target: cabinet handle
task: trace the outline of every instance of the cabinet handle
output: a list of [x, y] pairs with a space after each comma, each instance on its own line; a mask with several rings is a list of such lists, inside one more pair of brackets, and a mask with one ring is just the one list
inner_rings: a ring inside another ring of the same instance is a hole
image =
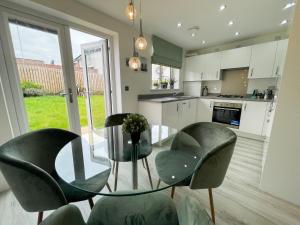
[[251, 71], [251, 78], [253, 76], [254, 68], [252, 68]]
[[247, 107], [247, 103], [245, 103], [244, 107], [244, 111], [246, 111]]
[[277, 66], [275, 74], [276, 75], [278, 76], [279, 71], [280, 67], [278, 66]]
[[210, 108], [212, 108], [212, 101], [210, 101]]
[[217, 71], [216, 74], [216, 79], [218, 79], [219, 73], [219, 71]]
[[179, 109], [179, 104], [177, 102], [177, 113]]

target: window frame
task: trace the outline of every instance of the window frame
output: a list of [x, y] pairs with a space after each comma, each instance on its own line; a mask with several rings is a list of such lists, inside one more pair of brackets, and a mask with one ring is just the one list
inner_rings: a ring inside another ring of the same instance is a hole
[[[166, 90], [180, 90], [180, 72], [181, 72], [179, 68], [176, 68], [168, 66], [158, 64], [151, 64], [151, 90], [155, 91]], [[162, 87], [155, 88], [154, 86], [154, 82], [157, 81], [160, 83], [164, 78], [166, 76], [163, 76], [163, 67], [168, 67], [170, 69], [170, 73], [167, 80], [170, 80], [171, 77], [175, 77], [176, 75], [174, 74], [176, 69], [177, 71], [178, 69], [178, 77], [176, 81], [177, 83], [178, 81], [178, 85], [175, 89], [175, 85], [174, 84], [174, 88], [170, 88], [170, 84], [169, 83], [167, 88], [160, 88]], [[159, 79], [153, 79], [153, 67], [154, 65], [157, 66], [159, 66], [160, 70], [159, 75]]]

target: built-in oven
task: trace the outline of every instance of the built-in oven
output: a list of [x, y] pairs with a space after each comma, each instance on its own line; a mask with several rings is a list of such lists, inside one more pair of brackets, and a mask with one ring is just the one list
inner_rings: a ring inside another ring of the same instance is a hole
[[236, 128], [238, 129], [240, 124], [241, 115], [242, 109], [242, 104], [238, 103], [214, 102], [213, 112], [213, 116], [212, 121], [218, 123], [224, 124], [231, 127]]

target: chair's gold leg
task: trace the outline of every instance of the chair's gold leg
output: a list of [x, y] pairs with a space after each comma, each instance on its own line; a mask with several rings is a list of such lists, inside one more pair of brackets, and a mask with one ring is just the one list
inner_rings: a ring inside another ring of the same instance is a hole
[[215, 217], [214, 204], [213, 199], [212, 188], [210, 188], [208, 189], [209, 193], [209, 197], [211, 212], [211, 217], [214, 224], [215, 224]]
[[113, 192], [112, 191], [108, 182], [107, 181], [106, 186], [109, 191], [109, 192]]
[[89, 198], [88, 200], [91, 210], [94, 206], [94, 203], [92, 198]]
[[38, 213], [38, 219], [37, 224], [39, 225], [43, 220], [43, 211], [42, 211]]
[[173, 199], [175, 194], [175, 186], [172, 186], [171, 195], [172, 200]]
[[119, 162], [117, 160], [115, 170], [115, 176], [114, 191], [118, 190], [117, 189], [118, 175]]
[[161, 181], [161, 179], [159, 179], [157, 185], [156, 189], [157, 188], [158, 189], [160, 185]]
[[145, 160], [145, 163], [148, 175], [150, 184], [152, 189], [153, 189], [153, 185], [150, 171], [148, 162], [147, 158], [143, 159]]
[[142, 160], [142, 164], [145, 169], [146, 167], [145, 166], [144, 157]]

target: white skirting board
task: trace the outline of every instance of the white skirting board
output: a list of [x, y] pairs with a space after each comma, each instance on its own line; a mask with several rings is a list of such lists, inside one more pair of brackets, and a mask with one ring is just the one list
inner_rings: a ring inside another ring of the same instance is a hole
[[4, 191], [8, 189], [9, 189], [8, 185], [5, 180], [5, 179], [2, 174], [0, 170], [0, 192]]

